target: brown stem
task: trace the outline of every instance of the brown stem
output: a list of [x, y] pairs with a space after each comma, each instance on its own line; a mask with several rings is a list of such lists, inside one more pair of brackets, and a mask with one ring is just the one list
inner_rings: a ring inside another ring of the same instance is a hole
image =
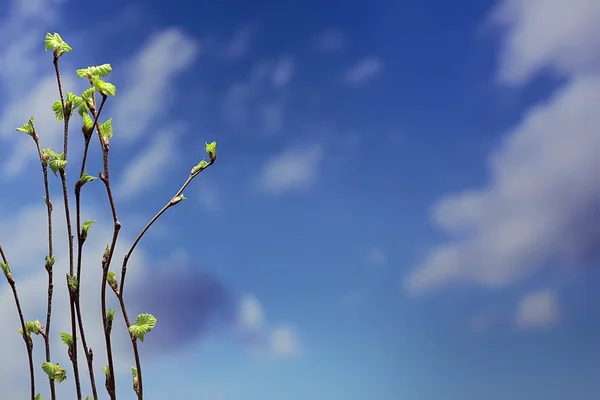
[[[105, 186], [113, 218], [113, 237], [108, 251], [103, 258], [102, 266], [101, 299], [102, 316], [109, 367], [109, 375], [107, 385], [107, 389], [112, 400], [116, 400], [114, 365], [113, 361], [111, 340], [110, 335], [111, 331], [109, 322], [107, 318], [106, 295], [107, 277], [114, 252], [121, 225], [118, 219], [116, 208], [111, 188], [109, 171], [108, 156], [110, 148], [107, 141], [106, 143], [102, 136], [98, 119], [99, 112], [96, 112], [96, 108], [92, 106], [91, 111], [94, 118], [94, 122], [103, 153], [103, 166], [104, 172], [99, 174], [100, 179], [102, 180]], [[107, 96], [103, 95], [102, 105], [105, 101]]]
[[[48, 172], [47, 161], [45, 161], [38, 136], [32, 122], [33, 138], [36, 145], [40, 161], [42, 167], [46, 201], [47, 211], [48, 239], [48, 257], [51, 258], [53, 257], [52, 213], [53, 209], [49, 193]], [[47, 312], [45, 324], [45, 333], [43, 336], [45, 347], [46, 362], [51, 362], [50, 331], [53, 293], [53, 275], [52, 264], [46, 261], [45, 265], [48, 275], [47, 308]], [[49, 383], [52, 400], [56, 400], [55, 383], [53, 379], [49, 379]]]
[[[81, 286], [81, 277], [82, 255], [83, 247], [85, 240], [82, 235], [81, 218], [81, 187], [82, 189], [81, 177], [84, 175], [91, 134], [85, 137], [84, 148], [79, 178], [80, 179], [75, 185], [76, 209], [76, 219], [78, 246], [77, 267], [77, 278]], [[87, 345], [80, 304], [80, 293], [79, 286], [74, 295], [74, 302], [82, 344], [88, 367], [92, 391], [94, 400], [98, 400], [96, 384], [93, 367], [93, 354]], [[103, 100], [96, 118], [100, 115], [104, 104]]]
[[[26, 345], [28, 356], [30, 379], [30, 390], [31, 400], [35, 400], [36, 393], [35, 392], [35, 378], [33, 358], [33, 343], [26, 329], [26, 326], [15, 282], [10, 271], [6, 276], [8, 282], [12, 290], [20, 321], [24, 340]], [[1, 245], [0, 246], [0, 255], [4, 263], [8, 266], [8, 261]]]
[[[74, 251], [72, 227], [70, 216], [66, 175], [66, 171], [64, 168], [59, 171], [61, 179], [63, 191], [63, 196], [65, 209], [69, 247], [69, 274], [73, 278], [74, 270]], [[73, 365], [74, 377], [77, 395], [77, 399], [81, 400], [81, 389], [77, 359], [77, 347], [76, 342], [77, 330], [76, 315], [73, 295], [70, 295], [70, 302], [71, 326], [71, 333], [74, 344], [69, 355]], [[58, 87], [62, 108], [64, 125], [63, 144], [64, 161], [68, 161], [68, 126], [70, 118], [70, 110], [66, 110], [58, 62], [59, 56], [55, 50], [53, 61], [55, 69]]]
[[153, 218], [149, 221], [136, 238], [128, 251], [125, 255], [122, 265], [121, 278], [119, 290], [121, 296], [123, 296], [125, 279], [128, 261], [137, 245], [144, 235], [154, 223], [163, 213], [176, 204], [173, 200], [182, 194], [185, 189], [197, 175], [210, 166], [216, 161], [216, 157], [215, 157], [201, 169], [190, 175], [184, 183], [168, 203], [155, 214]]

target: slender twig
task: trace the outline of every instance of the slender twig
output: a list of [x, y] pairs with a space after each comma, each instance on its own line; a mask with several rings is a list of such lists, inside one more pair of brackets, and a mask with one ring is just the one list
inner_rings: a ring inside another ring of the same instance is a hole
[[[114, 252], [121, 225], [118, 219], [116, 208], [110, 183], [108, 156], [110, 148], [108, 142], [103, 139], [98, 119], [99, 112], [96, 112], [95, 103], [95, 95], [94, 97], [94, 104], [90, 111], [91, 111], [94, 118], [94, 125], [96, 129], [101, 146], [103, 155], [103, 172], [98, 174], [105, 186], [113, 218], [113, 237], [110, 246], [104, 256], [102, 265], [101, 300], [102, 316], [108, 360], [109, 374], [107, 384], [107, 389], [112, 400], [116, 399], [114, 366], [110, 333], [111, 335], [111, 325], [107, 319], [106, 296], [107, 277]], [[102, 94], [103, 98], [101, 104], [104, 104], [107, 96]]]
[[[43, 177], [45, 193], [45, 201], [47, 208], [48, 242], [48, 256], [50, 260], [53, 256], [53, 240], [52, 217], [53, 206], [50, 199], [48, 177], [48, 165], [40, 144], [39, 137], [36, 132], [32, 122], [33, 139], [36, 145], [43, 173]], [[51, 362], [50, 331], [53, 293], [53, 264], [49, 259], [45, 263], [45, 268], [48, 274], [48, 279], [47, 312], [45, 324], [45, 333], [43, 336], [45, 347], [46, 362]], [[52, 400], [56, 400], [55, 383], [53, 379], [49, 379], [49, 383]]]
[[[138, 235], [124, 257], [121, 273], [121, 280], [119, 289], [113, 288], [113, 290], [117, 296], [127, 328], [129, 329], [131, 325], [126, 309], [124, 299], [124, 285], [127, 268], [127, 264], [134, 250], [141, 239], [159, 217], [170, 208], [177, 204], [176, 198], [180, 196], [193, 179], [217, 160], [214, 156], [204, 167], [191, 174], [173, 197], [146, 225]], [[137, 344], [137, 338], [132, 334], [130, 334], [136, 363], [138, 382], [136, 393], [138, 394], [138, 399], [141, 400], [143, 395], [143, 386], [141, 364]]]
[[[28, 354], [28, 358], [30, 375], [30, 391], [31, 399], [34, 400], [36, 395], [35, 390], [35, 378], [33, 358], [33, 342], [27, 330], [19, 298], [15, 282], [10, 271], [5, 275], [8, 282], [11, 287], [20, 320], [23, 338], [25, 342]], [[8, 261], [1, 245], [0, 246], [0, 255], [4, 264], [8, 265]]]
[[[71, 332], [73, 343], [69, 350], [69, 354], [72, 364], [77, 395], [77, 399], [81, 400], [81, 389], [77, 359], [77, 325], [75, 307], [75, 300], [69, 290], [70, 296]], [[68, 239], [69, 251], [69, 276], [72, 278], [74, 274], [74, 246], [73, 241], [74, 237], [72, 229], [69, 206], [66, 171], [65, 168], [61, 168], [59, 172], [62, 184]], [[68, 161], [68, 126], [70, 118], [70, 110], [66, 110], [58, 62], [59, 57], [55, 51], [53, 62], [57, 79], [57, 83], [62, 107], [64, 126], [64, 141], [63, 148], [64, 160]]]
[[[84, 137], [84, 148], [81, 165], [79, 179], [75, 185], [76, 209], [76, 219], [78, 244], [77, 265], [77, 271], [76, 275], [81, 286], [81, 272], [83, 247], [85, 240], [82, 235], [81, 216], [81, 192], [82, 184], [81, 179], [85, 172], [85, 168], [92, 131]], [[79, 332], [81, 337], [83, 349], [86, 357], [93, 396], [94, 400], [98, 400], [96, 384], [93, 367], [93, 352], [88, 348], [83, 323], [80, 304], [80, 290], [75, 291], [75, 309], [79, 325]], [[104, 98], [96, 117], [100, 116], [104, 103]]]

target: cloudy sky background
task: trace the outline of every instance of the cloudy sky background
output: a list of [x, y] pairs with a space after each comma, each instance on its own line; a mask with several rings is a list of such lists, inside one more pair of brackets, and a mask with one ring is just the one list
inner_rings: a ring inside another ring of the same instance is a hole
[[[211, 5], [188, 1], [105, 2], [92, 15], [83, 5], [66, 0], [9, 1], [0, 13], [0, 241], [9, 258], [28, 320], [45, 316], [46, 274], [43, 265], [47, 245], [42, 181], [33, 141], [14, 129], [34, 114], [42, 146], [60, 150], [63, 137], [49, 106], [58, 98], [51, 56], [43, 51], [44, 33], [58, 31], [74, 50], [60, 59], [65, 90], [81, 94], [87, 85], [74, 74], [74, 69], [111, 62], [118, 95], [105, 107], [104, 118], [113, 117], [111, 171], [122, 228], [116, 265], [143, 225], [175, 192], [204, 153], [204, 141], [217, 140], [219, 160], [186, 190], [187, 201], [170, 210], [142, 241], [129, 265], [127, 297], [131, 315], [146, 311], [159, 317], [158, 325], [141, 346], [146, 398], [367, 400], [504, 399], [588, 400], [600, 397], [600, 305], [599, 282], [600, 210], [600, 3], [594, 0], [465, 1], [448, 4], [439, 1], [261, 2], [247, 3], [230, 0]], [[101, 366], [105, 364], [99, 315], [100, 257], [112, 233], [110, 210], [101, 181], [83, 188], [84, 219], [95, 219], [84, 252], [82, 284], [85, 330], [94, 349], [99, 388], [103, 388]], [[10, 288], [0, 281], [0, 387], [7, 398], [27, 398], [28, 376], [26, 358]], [[51, 175], [57, 253], [53, 361], [69, 366], [58, 332], [70, 330], [64, 275], [67, 246], [59, 180]], [[129, 367], [134, 362], [119, 314], [114, 331], [119, 386], [125, 398], [132, 398]], [[71, 188], [82, 142], [78, 116], [71, 123]], [[35, 337], [38, 390], [47, 397], [46, 379], [39, 367], [43, 359], [43, 341]], [[101, 169], [100, 150], [94, 140], [87, 169], [92, 175]], [[58, 387], [62, 396], [73, 396], [72, 374]]]

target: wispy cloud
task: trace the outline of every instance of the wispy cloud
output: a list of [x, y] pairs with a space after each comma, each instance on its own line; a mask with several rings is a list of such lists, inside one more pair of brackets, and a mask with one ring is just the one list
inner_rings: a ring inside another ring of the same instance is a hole
[[538, 328], [551, 326], [556, 324], [559, 319], [559, 303], [556, 294], [550, 290], [539, 290], [528, 294], [521, 299], [517, 307], [515, 319], [515, 324], [518, 328], [523, 329]]
[[341, 30], [336, 28], [328, 28], [315, 36], [312, 44], [314, 49], [319, 52], [330, 53], [337, 52], [344, 49], [347, 45], [345, 36]]
[[169, 162], [175, 160], [176, 146], [176, 133], [169, 130], [164, 130], [156, 134], [148, 142], [148, 146], [142, 150], [140, 155], [129, 163], [125, 168], [115, 189], [121, 199], [127, 200], [139, 195], [148, 189], [159, 185], [168, 171]]
[[286, 86], [292, 77], [294, 72], [295, 64], [294, 60], [292, 56], [282, 56], [280, 58], [275, 66], [274, 71], [272, 77], [272, 84], [276, 87], [282, 87]]
[[523, 1], [504, 0], [498, 4], [486, 22], [502, 28], [504, 34], [497, 76], [500, 82], [512, 85], [524, 84], [537, 73], [546, 69], [563, 76], [575, 73], [580, 74], [598, 71], [600, 67], [600, 2], [593, 0], [581, 0], [567, 3], [561, 0]]
[[384, 63], [380, 58], [374, 57], [367, 57], [357, 62], [345, 72], [344, 77], [345, 82], [352, 85], [359, 85], [374, 78], [382, 73], [384, 69]]
[[[570, 264], [585, 264], [600, 259], [600, 205], [596, 200], [600, 195], [600, 184], [595, 173], [600, 167], [600, 162], [594, 149], [600, 147], [600, 118], [595, 104], [600, 104], [600, 64], [594, 69], [592, 63], [580, 58], [578, 63], [560, 70], [571, 78], [548, 99], [528, 110], [516, 127], [506, 133], [501, 143], [489, 158], [490, 179], [485, 186], [445, 196], [436, 203], [433, 209], [433, 221], [449, 235], [450, 239], [431, 250], [406, 278], [407, 288], [412, 291], [432, 289], [456, 282], [469, 282], [490, 286], [508, 285], [529, 276], [549, 263]], [[524, 3], [505, 1], [497, 12], [508, 27], [503, 38], [504, 54], [501, 63], [501, 75], [507, 83], [522, 83], [542, 68], [558, 68], [564, 60], [572, 60], [585, 45], [586, 53], [600, 55], [596, 23], [590, 24], [587, 16], [597, 21], [599, 4], [584, 0], [569, 8], [554, 0]], [[571, 21], [558, 27], [537, 16], [542, 15], [560, 15], [559, 21]], [[578, 43], [575, 47], [566, 46], [566, 43]]]
[[250, 47], [251, 42], [257, 31], [257, 27], [253, 25], [247, 25], [243, 27], [236, 31], [228, 45], [226, 47], [226, 55], [231, 59], [237, 60], [243, 57], [249, 53]]
[[278, 194], [305, 189], [309, 187], [316, 181], [318, 169], [323, 156], [323, 149], [321, 145], [317, 144], [313, 144], [305, 146], [293, 148], [286, 150], [267, 161], [262, 167], [258, 181], [260, 186], [263, 191], [273, 194]]
[[271, 328], [265, 317], [264, 307], [255, 295], [247, 295], [242, 297], [239, 304], [238, 323], [243, 337], [247, 343], [250, 343], [259, 356], [265, 356], [279, 358], [288, 358], [298, 356], [301, 352], [301, 348], [299, 338], [297, 333], [292, 327], [285, 325], [277, 325]]
[[165, 116], [173, 100], [172, 92], [169, 88], [174, 84], [178, 74], [187, 69], [193, 64], [200, 51], [199, 43], [177, 28], [169, 28], [158, 33], [150, 38], [127, 66], [127, 78], [122, 90], [122, 95], [119, 100], [119, 106], [115, 111], [115, 129], [121, 132], [124, 139], [135, 140], [150, 129], [152, 122], [161, 117]]

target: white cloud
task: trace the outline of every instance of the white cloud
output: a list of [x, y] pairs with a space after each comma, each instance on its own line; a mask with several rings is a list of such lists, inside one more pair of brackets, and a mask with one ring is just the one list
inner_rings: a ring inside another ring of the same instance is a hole
[[239, 59], [246, 55], [249, 51], [250, 44], [252, 39], [256, 33], [256, 27], [251, 25], [247, 25], [239, 29], [234, 35], [226, 48], [226, 53], [229, 58], [234, 59]]
[[249, 331], [259, 331], [263, 328], [264, 318], [264, 313], [262, 305], [258, 299], [254, 296], [249, 295], [242, 298], [240, 306], [240, 325], [242, 329]]
[[505, 35], [502, 41], [502, 50], [498, 77], [501, 82], [514, 85], [523, 84], [539, 72], [546, 69], [564, 75], [587, 73], [597, 71], [600, 66], [600, 3], [596, 0], [576, 0], [568, 2], [561, 0], [540, 0], [534, 1], [504, 0], [494, 10], [489, 19], [490, 23], [503, 28]]
[[151, 123], [156, 119], [165, 115], [173, 99], [171, 88], [178, 74], [187, 69], [193, 64], [199, 53], [199, 44], [193, 39], [177, 28], [170, 28], [157, 33], [148, 40], [140, 51], [129, 64], [127, 70], [127, 79], [124, 85], [115, 111], [114, 126], [121, 133], [120, 137], [131, 140], [137, 139], [151, 127]]
[[[557, 2], [546, 0], [526, 3], [507, 0], [499, 8], [495, 18], [505, 22], [506, 31], [501, 69], [507, 83], [522, 83], [544, 67], [559, 68], [571, 78], [547, 100], [529, 109], [516, 127], [506, 133], [501, 144], [490, 157], [489, 164], [491, 174], [489, 182], [483, 187], [448, 195], [437, 202], [433, 210], [433, 221], [450, 235], [449, 239], [431, 250], [406, 278], [406, 286], [411, 291], [422, 291], [457, 282], [469, 282], [489, 286], [508, 285], [529, 276], [549, 264], [585, 263], [598, 258], [597, 248], [600, 243], [599, 210], [600, 183], [595, 173], [600, 167], [600, 161], [595, 150], [600, 147], [600, 118], [596, 105], [600, 103], [600, 63], [596, 68], [590, 59], [579, 58], [577, 63], [559, 66], [560, 60], [576, 60], [578, 54], [598, 54], [597, 37], [591, 26], [600, 22], [597, 4], [583, 0], [575, 2], [563, 10]], [[587, 20], [591, 17], [595, 20], [594, 24]]]
[[[55, 74], [48, 74], [42, 78], [28, 95], [21, 97], [5, 106], [0, 114], [0, 140], [9, 143], [14, 143], [14, 147], [3, 164], [2, 170], [5, 176], [14, 177], [20, 173], [30, 160], [38, 159], [36, 147], [32, 140], [15, 129], [27, 122], [30, 116], [35, 116], [34, 125], [40, 138], [42, 148], [51, 147], [57, 151], [62, 152], [62, 122], [58, 124], [50, 106], [59, 98]], [[61, 79], [63, 86], [70, 91], [74, 91], [77, 83], [70, 75], [63, 75]]]
[[381, 247], [376, 246], [371, 248], [367, 254], [367, 262], [371, 265], [375, 266], [379, 266], [383, 265], [387, 263], [387, 257], [384, 251]]
[[279, 327], [271, 333], [271, 350], [273, 354], [278, 357], [291, 357], [299, 355], [300, 349], [298, 339], [295, 333], [291, 328], [287, 327]]
[[540, 290], [528, 294], [521, 299], [517, 307], [515, 319], [515, 324], [519, 329], [538, 328], [555, 325], [559, 319], [559, 308], [557, 296], [552, 290]]
[[490, 161], [491, 179], [486, 187], [448, 196], [438, 201], [434, 208], [434, 221], [451, 235], [453, 239], [433, 249], [407, 279], [408, 288], [415, 291], [433, 288], [452, 282], [472, 282], [493, 286], [509, 284], [527, 276], [550, 261], [579, 261], [591, 255], [600, 242], [600, 230], [596, 229], [599, 203], [592, 201], [600, 195], [600, 185], [596, 172], [600, 167], [600, 160], [595, 149], [600, 148], [600, 114], [596, 111], [600, 100], [600, 78], [583, 78], [575, 80], [551, 98], [548, 102], [529, 111], [518, 126], [506, 135], [501, 147], [492, 156]]
[[319, 52], [323, 52], [328, 53], [340, 51], [346, 47], [346, 39], [342, 31], [338, 29], [334, 28], [329, 28], [319, 33], [314, 39], [313, 44], [314, 49]]
[[246, 295], [241, 298], [239, 306], [239, 318], [238, 323], [242, 333], [252, 339], [252, 344], [259, 344], [259, 347], [254, 349], [259, 356], [265, 356], [279, 358], [290, 358], [299, 355], [301, 351], [300, 342], [296, 331], [289, 326], [281, 325], [277, 325], [273, 328], [270, 328], [270, 324], [266, 320], [263, 306], [258, 298], [252, 295]]
[[272, 84], [276, 87], [282, 87], [286, 86], [292, 77], [294, 72], [295, 63], [293, 58], [290, 56], [282, 56], [278, 61], [273, 72], [272, 79]]
[[376, 57], [367, 57], [354, 64], [351, 68], [347, 70], [344, 76], [344, 80], [348, 83], [354, 85], [359, 85], [381, 74], [384, 68], [384, 64], [382, 60]]
[[316, 181], [318, 168], [322, 158], [323, 152], [322, 146], [317, 144], [313, 144], [307, 146], [289, 149], [275, 156], [266, 162], [262, 168], [259, 178], [259, 182], [262, 189], [267, 192], [275, 194], [280, 194], [291, 191], [305, 189], [312, 185]]
[[130, 199], [142, 193], [147, 189], [158, 186], [165, 176], [168, 171], [169, 162], [174, 160], [176, 151], [175, 138], [173, 132], [167, 131], [163, 131], [153, 137], [140, 156], [129, 163], [120, 177], [119, 183], [116, 187], [116, 191], [121, 199], [125, 200]]

